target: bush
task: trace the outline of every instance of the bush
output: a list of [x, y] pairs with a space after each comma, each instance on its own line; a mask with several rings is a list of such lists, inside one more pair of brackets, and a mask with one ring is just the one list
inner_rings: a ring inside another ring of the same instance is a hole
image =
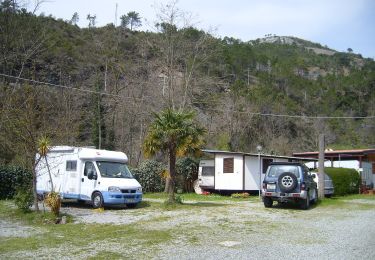
[[33, 204], [33, 202], [34, 198], [33, 193], [30, 187], [28, 188], [27, 188], [22, 187], [18, 188], [15, 196], [14, 197], [16, 206], [21, 210], [25, 212], [29, 211], [29, 209]]
[[47, 206], [51, 208], [51, 212], [57, 217], [58, 217], [60, 213], [61, 203], [61, 199], [59, 193], [55, 192], [52, 192], [48, 193], [45, 199], [45, 202]]
[[361, 181], [361, 179], [359, 174], [356, 170], [352, 169], [342, 168], [325, 168], [325, 173], [329, 176], [330, 176], [333, 182], [335, 195], [341, 196], [343, 195], [354, 194], [358, 194]]
[[163, 163], [158, 162], [154, 160], [146, 160], [141, 163], [139, 167], [137, 168], [132, 169], [132, 172], [134, 176], [139, 182], [141, 185], [144, 192], [160, 192], [164, 191], [165, 180], [161, 177], [166, 167]]
[[0, 165], [0, 199], [9, 199], [14, 198], [17, 188], [19, 187], [23, 189], [31, 189], [32, 185], [32, 173], [24, 168], [14, 166], [10, 166]]
[[199, 162], [196, 160], [189, 157], [185, 157], [177, 160], [176, 165], [177, 183], [177, 187], [178, 189], [182, 189], [186, 192], [190, 192], [194, 191], [193, 184], [193, 182], [197, 179], [198, 175]]

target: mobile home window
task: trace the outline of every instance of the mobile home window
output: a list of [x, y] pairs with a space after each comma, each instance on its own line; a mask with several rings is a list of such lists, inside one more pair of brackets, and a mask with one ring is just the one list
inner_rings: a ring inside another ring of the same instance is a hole
[[77, 167], [77, 161], [67, 161], [66, 164], [66, 171], [76, 171]]
[[202, 169], [202, 176], [214, 176], [215, 174], [215, 168], [210, 166], [203, 166]]
[[224, 158], [223, 161], [223, 173], [233, 173], [234, 171], [234, 158]]
[[267, 158], [263, 158], [262, 161], [262, 173], [265, 174], [268, 168], [268, 166], [271, 165], [269, 164], [273, 162], [273, 159]]

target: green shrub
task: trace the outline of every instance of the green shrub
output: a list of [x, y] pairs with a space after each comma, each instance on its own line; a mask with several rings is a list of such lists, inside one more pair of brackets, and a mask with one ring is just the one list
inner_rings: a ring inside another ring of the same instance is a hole
[[0, 199], [10, 199], [14, 197], [16, 193], [16, 188], [21, 187], [24, 189], [31, 189], [32, 183], [32, 173], [29, 171], [20, 167], [12, 166], [0, 165]]
[[15, 203], [18, 208], [25, 212], [29, 211], [29, 209], [32, 205], [34, 200], [33, 193], [30, 187], [29, 188], [21, 187], [17, 189], [16, 194], [14, 197]]
[[183, 204], [183, 196], [179, 195], [176, 195], [175, 198], [176, 203], [181, 204]]
[[163, 163], [155, 161], [156, 160], [146, 160], [141, 163], [139, 167], [137, 168], [132, 169], [132, 172], [134, 176], [139, 182], [141, 185], [144, 192], [160, 192], [164, 191], [165, 180], [161, 177], [166, 167]]
[[325, 173], [330, 176], [333, 182], [335, 193], [335, 195], [342, 196], [342, 195], [355, 194], [359, 192], [360, 183], [361, 181], [359, 173], [355, 170], [354, 169], [340, 168], [325, 168]]
[[177, 188], [182, 190], [186, 192], [191, 192], [194, 190], [193, 186], [193, 182], [197, 179], [198, 175], [199, 162], [196, 160], [192, 158], [188, 157], [184, 157], [177, 160], [176, 164], [177, 184]]

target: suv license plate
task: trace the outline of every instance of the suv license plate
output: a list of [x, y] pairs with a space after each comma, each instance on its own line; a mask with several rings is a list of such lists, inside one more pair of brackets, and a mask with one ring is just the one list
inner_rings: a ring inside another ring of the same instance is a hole
[[135, 199], [127, 199], [126, 202], [130, 203], [134, 203], [135, 201]]
[[275, 190], [276, 186], [275, 184], [267, 184], [267, 189], [274, 190]]

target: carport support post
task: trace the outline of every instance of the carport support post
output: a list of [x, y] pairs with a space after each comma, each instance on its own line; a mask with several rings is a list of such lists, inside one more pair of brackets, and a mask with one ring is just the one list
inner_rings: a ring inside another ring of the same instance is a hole
[[319, 177], [318, 182], [318, 196], [320, 199], [324, 198], [324, 175], [324, 163], [325, 153], [324, 155], [325, 147], [325, 141], [324, 134], [320, 134], [319, 137], [319, 158], [318, 173]]

